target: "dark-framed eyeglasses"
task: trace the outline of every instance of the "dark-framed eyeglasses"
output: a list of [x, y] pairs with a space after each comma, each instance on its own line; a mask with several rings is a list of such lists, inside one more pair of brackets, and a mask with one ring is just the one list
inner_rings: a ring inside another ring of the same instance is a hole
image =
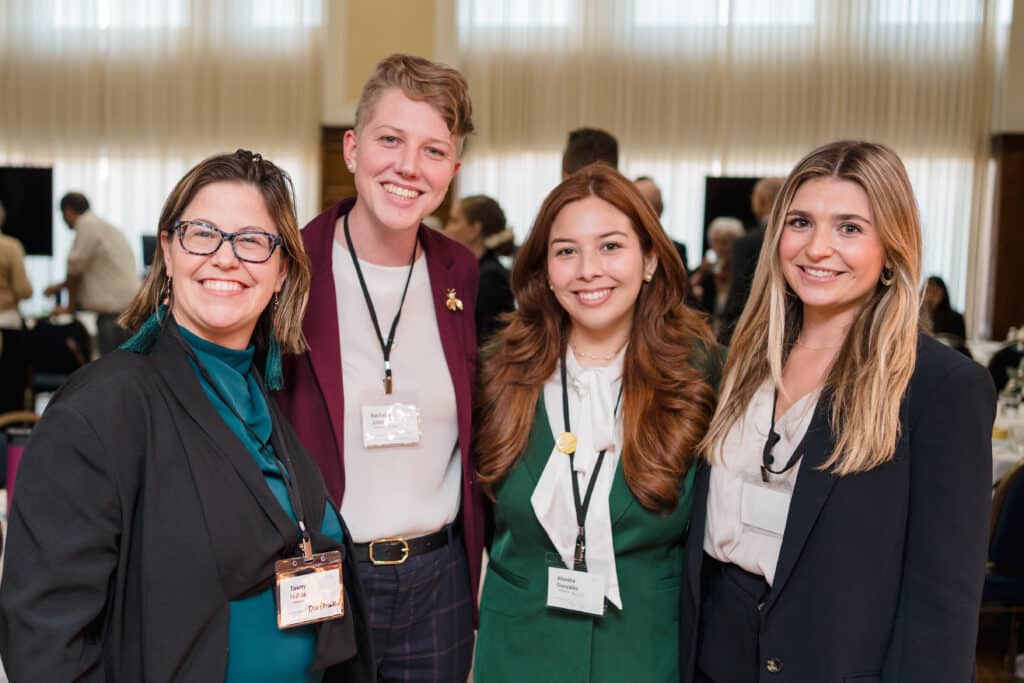
[[282, 242], [280, 236], [263, 231], [253, 230], [244, 230], [233, 233], [227, 233], [211, 223], [200, 220], [179, 220], [174, 222], [172, 230], [177, 236], [182, 249], [193, 255], [210, 255], [217, 251], [225, 240], [229, 242], [234, 254], [239, 260], [251, 263], [263, 263], [270, 259], [276, 249]]

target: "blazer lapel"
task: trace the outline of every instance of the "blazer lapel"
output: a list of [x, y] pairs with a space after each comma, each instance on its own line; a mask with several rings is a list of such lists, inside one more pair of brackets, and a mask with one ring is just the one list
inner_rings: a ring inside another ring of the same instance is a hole
[[617, 463], [609, 499], [609, 510], [611, 522], [613, 529], [636, 500], [632, 493], [625, 478], [621, 457]]
[[[268, 487], [256, 462], [246, 448], [217, 413], [204, 392], [178, 341], [171, 338], [172, 331], [165, 331], [160, 336], [151, 354], [156, 369], [168, 390], [178, 402], [182, 411], [192, 419], [209, 438], [209, 443], [222, 455], [283, 540], [294, 539], [295, 527]], [[203, 457], [199, 449], [187, 448], [185, 454], [200, 496], [206, 510], [218, 507], [213, 501], [224, 492], [222, 482], [202, 476], [201, 472], [208, 472], [212, 469], [198, 459]], [[222, 548], [232, 546], [233, 539], [219, 537], [217, 520], [208, 519], [207, 524], [213, 540]], [[279, 446], [276, 437], [273, 445]], [[184, 434], [186, 442], [192, 441]], [[172, 318], [167, 324], [175, 324]], [[231, 577], [223, 577], [230, 582]]]
[[834, 446], [834, 438], [828, 423], [831, 399], [831, 392], [825, 389], [820, 396], [808, 430], [797, 448], [803, 452], [799, 473], [793, 493], [773, 584], [766, 600], [765, 610], [770, 609], [783, 588], [797, 562], [808, 537], [837, 479], [834, 475], [819, 469], [831, 453]]
[[327, 408], [340, 462], [343, 457], [343, 446], [344, 404], [340, 339], [337, 302], [332, 265], [334, 226], [338, 216], [348, 207], [344, 202], [338, 206], [338, 212], [327, 216], [324, 222], [309, 227], [303, 231], [308, 253], [315, 259], [311, 261], [312, 274], [307, 310], [303, 323], [303, 331], [309, 345], [308, 354], [315, 378]]
[[534, 483], [533, 489], [543, 473], [555, 444], [554, 437], [547, 417], [546, 406], [542, 388], [538, 401], [530, 437], [524, 458], [526, 470]]

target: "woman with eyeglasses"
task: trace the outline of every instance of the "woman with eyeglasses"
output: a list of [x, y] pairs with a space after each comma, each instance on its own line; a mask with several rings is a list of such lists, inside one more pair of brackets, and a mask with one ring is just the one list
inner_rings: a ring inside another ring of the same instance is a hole
[[281, 385], [281, 354], [304, 350], [301, 323], [309, 286], [309, 268], [297, 227], [291, 182], [285, 172], [259, 155], [241, 150], [201, 161], [180, 180], [167, 199], [159, 219], [159, 239], [152, 270], [121, 322], [136, 334], [117, 351], [77, 372], [51, 401], [26, 450], [19, 472], [0, 595], [0, 654], [12, 681], [270, 681], [375, 680], [364, 610], [347, 531], [315, 465], [267, 393]]
[[992, 384], [983, 368], [919, 331], [921, 231], [913, 192], [901, 159], [886, 146], [865, 142], [836, 142], [816, 149], [798, 163], [785, 182], [772, 211], [749, 302], [730, 345], [718, 407], [702, 447], [710, 466], [698, 473], [698, 497], [690, 533], [680, 624], [683, 682], [742, 683], [761, 680], [956, 683], [972, 680], [991, 497], [991, 433], [995, 404]]

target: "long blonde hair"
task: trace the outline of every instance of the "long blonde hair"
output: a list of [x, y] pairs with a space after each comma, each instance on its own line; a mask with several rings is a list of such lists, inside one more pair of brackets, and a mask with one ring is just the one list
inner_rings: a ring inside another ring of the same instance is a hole
[[788, 210], [798, 187], [812, 178], [832, 178], [854, 182], [867, 193], [892, 277], [891, 284], [879, 282], [851, 326], [824, 383], [830, 397], [830, 424], [835, 437], [835, 448], [821, 467], [841, 476], [866, 471], [892, 460], [900, 435], [899, 408], [915, 366], [918, 330], [921, 239], [918, 211], [906, 170], [898, 156], [884, 145], [859, 141], [842, 141], [824, 145], [802, 159], [787, 178], [773, 206], [748, 303], [740, 319], [728, 353], [717, 411], [701, 447], [705, 457], [714, 461], [731, 427], [741, 418], [758, 387], [769, 377], [781, 387], [784, 362], [802, 326], [802, 303], [785, 281], [777, 250]]

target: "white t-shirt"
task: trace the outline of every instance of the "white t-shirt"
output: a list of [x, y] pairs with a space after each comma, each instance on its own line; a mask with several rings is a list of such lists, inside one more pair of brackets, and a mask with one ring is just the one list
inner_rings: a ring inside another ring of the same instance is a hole
[[[363, 439], [362, 406], [385, 401], [383, 353], [348, 249], [334, 241], [332, 263], [337, 299], [345, 406], [344, 425], [345, 495], [340, 509], [355, 542], [364, 543], [375, 539], [394, 537], [412, 538], [431, 533], [454, 521], [459, 511], [461, 488], [461, 456], [458, 446], [457, 408], [454, 388], [440, 339], [426, 260], [422, 254], [417, 258], [395, 335], [391, 361], [395, 397], [413, 397], [421, 415], [422, 438], [417, 445], [365, 449]], [[360, 260], [360, 266], [373, 302], [385, 341], [397, 311], [409, 266], [385, 267]]]

